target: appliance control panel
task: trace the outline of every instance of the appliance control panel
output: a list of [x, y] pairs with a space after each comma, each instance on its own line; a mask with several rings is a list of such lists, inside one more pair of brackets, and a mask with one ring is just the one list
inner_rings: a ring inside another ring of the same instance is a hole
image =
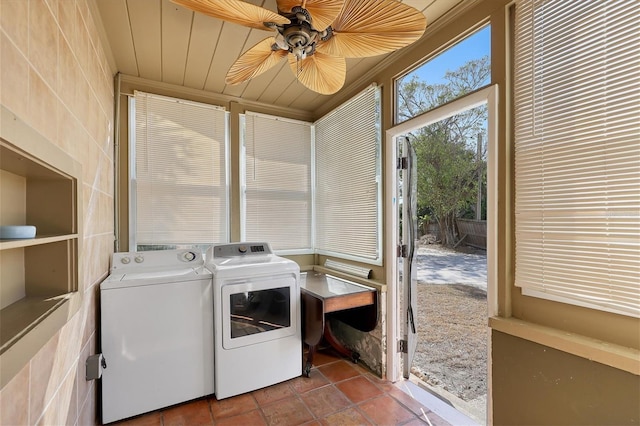
[[256, 255], [260, 255], [273, 254], [269, 244], [267, 243], [233, 243], [229, 244], [217, 245], [213, 247], [213, 257], [219, 258], [220, 257], [238, 257]]
[[186, 249], [184, 250], [165, 250], [141, 252], [121, 252], [113, 254], [111, 268], [112, 271], [120, 271], [138, 269], [143, 267], [148, 268], [183, 266], [187, 264], [193, 267], [203, 266], [204, 260], [201, 252], [197, 250], [192, 250]]

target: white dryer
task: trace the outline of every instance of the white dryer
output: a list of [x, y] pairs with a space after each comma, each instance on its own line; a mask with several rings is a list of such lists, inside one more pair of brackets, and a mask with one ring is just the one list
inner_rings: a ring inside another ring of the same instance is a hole
[[273, 254], [268, 243], [234, 243], [213, 246], [206, 252], [206, 266], [213, 272], [215, 364], [215, 393], [218, 400], [269, 386], [302, 375], [302, 349], [300, 315], [300, 272], [297, 263]]
[[102, 423], [108, 423], [214, 393], [214, 373], [212, 289], [211, 273], [205, 268], [202, 252], [194, 250], [168, 250], [162, 251], [113, 253], [111, 275], [100, 285], [101, 325], [101, 349], [106, 365], [102, 375]]

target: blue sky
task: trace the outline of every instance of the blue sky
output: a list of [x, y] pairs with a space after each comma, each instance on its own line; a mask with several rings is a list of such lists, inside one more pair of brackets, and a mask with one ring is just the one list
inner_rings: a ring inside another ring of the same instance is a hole
[[430, 84], [442, 82], [446, 71], [457, 69], [466, 62], [472, 59], [480, 58], [490, 54], [490, 27], [486, 26], [437, 56], [423, 65], [408, 76], [409, 78], [414, 74], [418, 75], [419, 79]]

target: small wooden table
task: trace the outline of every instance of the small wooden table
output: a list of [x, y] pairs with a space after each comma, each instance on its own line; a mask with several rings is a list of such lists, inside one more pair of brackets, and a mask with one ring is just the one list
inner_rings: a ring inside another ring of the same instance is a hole
[[323, 336], [327, 342], [339, 352], [357, 362], [360, 356], [357, 352], [347, 349], [336, 339], [326, 318], [331, 316], [361, 331], [366, 332], [373, 330], [378, 320], [377, 293], [376, 289], [324, 274], [313, 272], [301, 273], [301, 294], [304, 341], [309, 347], [307, 359], [303, 368], [303, 374], [309, 377], [315, 351]]

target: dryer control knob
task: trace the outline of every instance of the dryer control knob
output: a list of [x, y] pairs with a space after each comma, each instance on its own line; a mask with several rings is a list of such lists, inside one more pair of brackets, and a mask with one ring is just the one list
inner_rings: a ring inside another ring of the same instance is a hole
[[131, 260], [129, 257], [124, 257], [122, 258], [121, 259], [121, 263], [125, 264], [129, 264]]
[[193, 252], [188, 251], [190, 252], [185, 252], [183, 256], [185, 261], [192, 261], [196, 258], [196, 254]]
[[247, 247], [245, 246], [239, 246], [238, 248], [239, 252], [244, 254], [245, 253], [247, 252]]
[[144, 261], [144, 257], [140, 255], [138, 257], [137, 255], [134, 259], [136, 263], [142, 263]]

